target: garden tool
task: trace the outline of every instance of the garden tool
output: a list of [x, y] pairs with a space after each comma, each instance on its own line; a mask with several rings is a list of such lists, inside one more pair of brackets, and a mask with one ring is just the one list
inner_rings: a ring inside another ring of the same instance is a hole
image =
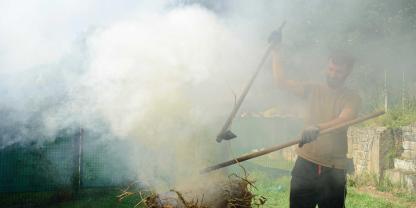
[[278, 29], [273, 32], [270, 36], [268, 40], [269, 41], [269, 45], [266, 50], [266, 51], [261, 60], [255, 72], [244, 89], [242, 93], [238, 99], [225, 123], [222, 128], [220, 132], [217, 136], [216, 140], [219, 144], [222, 140], [230, 140], [237, 137], [234, 133], [229, 130], [233, 120], [235, 117], [240, 107], [252, 85], [255, 79], [263, 67], [263, 65], [273, 49], [279, 46], [282, 40], [282, 30], [285, 25], [285, 20]]

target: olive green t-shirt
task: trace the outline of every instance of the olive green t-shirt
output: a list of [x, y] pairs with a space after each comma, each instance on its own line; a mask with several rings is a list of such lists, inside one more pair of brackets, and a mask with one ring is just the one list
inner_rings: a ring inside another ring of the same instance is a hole
[[[307, 125], [315, 125], [329, 121], [337, 118], [344, 108], [348, 107], [352, 108], [357, 114], [361, 106], [361, 98], [355, 91], [345, 88], [334, 90], [323, 84], [303, 84], [304, 93], [304, 97], [307, 101], [308, 105], [307, 104], [305, 123]], [[318, 139], [310, 143], [306, 144], [301, 148], [296, 149], [298, 156], [320, 165], [340, 169], [346, 169], [347, 161], [346, 155], [348, 150], [347, 133], [347, 128], [318, 137]]]

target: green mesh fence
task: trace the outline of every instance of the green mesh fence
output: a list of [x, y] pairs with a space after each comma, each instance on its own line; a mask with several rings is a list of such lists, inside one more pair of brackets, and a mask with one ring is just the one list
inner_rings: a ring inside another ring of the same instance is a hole
[[69, 138], [58, 138], [55, 142], [42, 147], [14, 145], [8, 147], [0, 151], [0, 192], [19, 192], [42, 191], [48, 191], [53, 190], [60, 186], [66, 185], [70, 185], [73, 166], [71, 157], [72, 143]]
[[[166, 164], [174, 165], [174, 154], [165, 152], [161, 157], [158, 152], [153, 152], [139, 145], [132, 140], [106, 139], [86, 131], [78, 142], [79, 135], [73, 134], [59, 137], [42, 145], [26, 145], [15, 144], [0, 150], [0, 207], [48, 207], [49, 205], [71, 200], [82, 197], [87, 190], [101, 190], [118, 187], [125, 187], [138, 179], [138, 175], [146, 171], [165, 181], [170, 181], [175, 174], [164, 175], [159, 171], [160, 167], [153, 167], [157, 161], [162, 161]], [[289, 138], [296, 134], [301, 126], [299, 120], [272, 118], [262, 118], [249, 117], [237, 119], [234, 123], [232, 130], [239, 136], [231, 142], [234, 154], [246, 153], [255, 148], [259, 148], [285, 142]], [[249, 169], [254, 168], [275, 176], [286, 175], [287, 171], [277, 171], [276, 167], [282, 169], [275, 160], [271, 162], [264, 160], [246, 164]], [[77, 152], [80, 143], [82, 148], [82, 158], [77, 158]], [[75, 185], [79, 178], [79, 188]]]
[[40, 147], [33, 145], [13, 145], [0, 150], [0, 192], [29, 192], [52, 191], [63, 189], [70, 189], [74, 187], [77, 174], [81, 171], [81, 188], [86, 187], [110, 187], [124, 185], [135, 179], [134, 167], [131, 167], [123, 156], [128, 155], [131, 146], [128, 140], [115, 140], [97, 141], [92, 138], [85, 137], [82, 141], [82, 155], [79, 166], [77, 163], [77, 143], [75, 141], [76, 136], [71, 137], [61, 137]]

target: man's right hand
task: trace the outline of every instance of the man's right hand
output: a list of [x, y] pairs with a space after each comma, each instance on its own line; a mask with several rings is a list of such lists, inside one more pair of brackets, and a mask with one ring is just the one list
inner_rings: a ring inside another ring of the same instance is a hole
[[319, 135], [320, 131], [320, 130], [319, 126], [316, 126], [312, 125], [314, 126], [309, 126], [304, 129], [302, 133], [301, 141], [299, 143], [299, 147], [301, 147], [305, 144], [309, 143], [317, 139]]

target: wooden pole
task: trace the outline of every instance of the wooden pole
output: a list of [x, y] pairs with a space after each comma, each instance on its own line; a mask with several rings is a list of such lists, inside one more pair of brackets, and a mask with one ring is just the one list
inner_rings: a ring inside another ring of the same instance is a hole
[[[300, 139], [297, 138], [292, 141], [284, 144], [274, 146], [257, 152], [246, 154], [228, 161], [211, 166], [201, 170], [200, 173], [202, 174], [206, 173], [222, 168], [241, 162], [254, 158], [273, 152], [282, 149], [299, 143]], [[320, 132], [320, 135], [322, 135], [330, 133], [350, 126], [379, 116], [384, 114], [386, 112], [382, 111], [379, 111], [372, 113], [349, 121], [344, 123], [339, 124], [335, 126], [325, 129]]]
[[[218, 135], [216, 140], [217, 142], [221, 142], [224, 138], [223, 139], [223, 134], [228, 130], [232, 123], [232, 122], [236, 115], [239, 109], [250, 89], [259, 73], [262, 69], [268, 57], [272, 51], [273, 49], [278, 43], [272, 43], [267, 47], [266, 51], [262, 57], [260, 62], [251, 78], [245, 87], [242, 93], [238, 99], [231, 112], [227, 119], [222, 127], [222, 128]], [[286, 23], [285, 20], [279, 28], [280, 33], [281, 33], [283, 28]]]

